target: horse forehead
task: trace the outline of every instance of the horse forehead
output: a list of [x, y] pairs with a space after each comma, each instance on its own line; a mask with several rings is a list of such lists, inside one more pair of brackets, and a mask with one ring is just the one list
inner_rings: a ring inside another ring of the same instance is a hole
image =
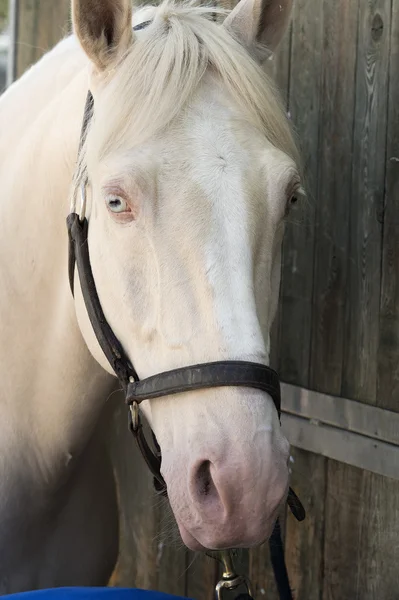
[[197, 113], [188, 116], [183, 123], [179, 124], [179, 130], [174, 129], [162, 142], [161, 161], [161, 168], [166, 176], [170, 173], [172, 181], [175, 181], [176, 170], [180, 175], [180, 183], [191, 183], [204, 187], [211, 183], [224, 188], [241, 186], [250, 181], [259, 181], [263, 176], [264, 159], [267, 154], [267, 141], [261, 136], [253, 133], [252, 128], [231, 119], [229, 115], [218, 118], [214, 115], [207, 117]]

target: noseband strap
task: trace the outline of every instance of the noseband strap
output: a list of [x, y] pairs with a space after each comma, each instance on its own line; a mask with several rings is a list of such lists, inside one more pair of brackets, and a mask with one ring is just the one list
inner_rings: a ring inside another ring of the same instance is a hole
[[180, 368], [154, 375], [143, 380], [128, 384], [126, 399], [129, 405], [134, 402], [139, 403], [145, 399], [152, 399], [194, 390], [226, 386], [249, 387], [258, 389], [268, 393], [272, 398], [280, 417], [280, 387], [278, 375], [273, 369], [262, 364], [245, 361], [237, 361], [231, 360], [206, 363]]

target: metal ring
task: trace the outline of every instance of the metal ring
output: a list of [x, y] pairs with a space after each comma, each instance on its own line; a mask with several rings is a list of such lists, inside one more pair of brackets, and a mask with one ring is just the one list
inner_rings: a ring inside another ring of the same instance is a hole
[[133, 431], [137, 431], [140, 425], [139, 405], [135, 400], [133, 403], [129, 405], [129, 409], [131, 414], [132, 422], [132, 427]]
[[222, 594], [223, 590], [231, 591], [234, 590], [241, 585], [245, 585], [247, 589], [248, 595], [253, 599], [253, 593], [250, 581], [246, 576], [242, 575], [236, 575], [235, 577], [228, 579], [222, 578], [215, 587], [216, 595], [217, 600], [222, 600]]

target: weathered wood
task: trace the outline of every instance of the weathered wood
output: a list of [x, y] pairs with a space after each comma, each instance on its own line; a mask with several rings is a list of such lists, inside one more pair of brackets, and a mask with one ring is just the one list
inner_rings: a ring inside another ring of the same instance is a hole
[[[318, 45], [318, 67], [323, 64], [322, 86], [317, 106], [320, 110], [321, 122], [315, 140], [320, 143], [313, 149], [316, 162], [310, 174], [312, 195], [317, 204], [316, 245], [314, 267], [313, 310], [310, 321], [307, 326], [312, 333], [311, 351], [308, 341], [303, 362], [311, 360], [310, 387], [334, 393], [340, 391], [342, 362], [343, 300], [345, 292], [345, 223], [340, 220], [348, 209], [351, 173], [346, 154], [347, 146], [351, 141], [354, 97], [352, 86], [354, 77], [357, 3], [343, 0], [333, 3], [328, 2], [320, 3], [323, 7], [323, 52]], [[326, 462], [319, 457], [298, 451], [294, 453], [293, 477], [292, 483], [303, 499], [307, 512], [307, 522], [297, 525], [289, 515], [287, 526], [287, 556], [291, 574], [291, 581], [298, 598], [319, 600], [322, 596], [324, 569], [323, 561], [326, 475]], [[297, 110], [306, 112], [307, 108], [301, 103]], [[340, 253], [337, 258], [336, 238]], [[295, 94], [292, 88], [290, 98]], [[313, 78], [318, 73], [314, 69]]]
[[[288, 114], [288, 102], [290, 79], [291, 45], [292, 41], [292, 24], [289, 28], [275, 53], [265, 63], [265, 69], [269, 76], [271, 76], [277, 87], [281, 96], [282, 101]], [[276, 316], [271, 328], [270, 337], [270, 363], [273, 368], [278, 369], [280, 340], [279, 338], [280, 332], [280, 327], [281, 313], [279, 304]]]
[[313, 263], [314, 219], [314, 200], [317, 188], [319, 122], [320, 100], [321, 65], [320, 58], [322, 46], [322, 3], [315, 3], [311, 0], [298, 0], [294, 6], [290, 75], [289, 110], [300, 139], [306, 174], [306, 186], [311, 200], [303, 203], [291, 213], [286, 231], [283, 252], [282, 282], [280, 310], [280, 323], [279, 372], [284, 380], [306, 386], [308, 385], [308, 375], [311, 321], [311, 306], [313, 271], [310, 267]]
[[265, 70], [274, 80], [281, 95], [283, 101], [288, 111], [288, 103], [290, 80], [291, 47], [292, 41], [292, 23], [291, 23], [280, 44], [276, 50], [265, 63]]
[[118, 492], [120, 507], [120, 554], [117, 567], [112, 579], [112, 584], [158, 590], [184, 596], [186, 589], [187, 552], [180, 541], [177, 528], [167, 500], [159, 497], [154, 492], [152, 479], [128, 429], [126, 409], [121, 396], [109, 430], [109, 444], [118, 484]]
[[382, 228], [385, 174], [385, 153], [387, 128], [388, 73], [390, 44], [391, 0], [371, 0], [360, 3], [356, 83], [356, 105], [353, 141], [353, 178], [350, 208], [350, 241], [348, 257], [347, 310], [347, 319], [342, 391], [344, 396], [374, 403], [376, 395], [377, 377], [377, 357], [379, 333], [379, 319], [381, 268]]
[[157, 552], [156, 566], [157, 578], [155, 589], [180, 596], [186, 595], [187, 581], [187, 555], [188, 551], [182, 543], [175, 520], [168, 502], [164, 499], [158, 499], [161, 503], [158, 508], [155, 521], [156, 532], [155, 541]]
[[[359, 38], [356, 81], [356, 113], [353, 150], [353, 180], [351, 202], [351, 215], [347, 325], [347, 342], [342, 390], [344, 394], [372, 403], [376, 402], [376, 379], [380, 289], [381, 227], [383, 208], [388, 72], [391, 1], [378, 0], [360, 4], [359, 21]], [[397, 583], [398, 511], [399, 482], [337, 463], [329, 461], [326, 507], [326, 530], [324, 596], [326, 600], [357, 598], [364, 600], [383, 598], [392, 599], [397, 597]], [[393, 25], [392, 48], [398, 33], [398, 3], [393, 3], [396, 20]], [[384, 363], [386, 337], [380, 337], [380, 365]], [[377, 400], [381, 405], [393, 408], [389, 397]], [[389, 282], [385, 279], [385, 290], [389, 290]], [[390, 219], [395, 218], [391, 204]], [[381, 322], [387, 325], [384, 312]], [[390, 248], [395, 241], [386, 240]], [[385, 253], [385, 260], [390, 261], [391, 257]], [[389, 273], [389, 262], [385, 266]]]
[[347, 294], [347, 259], [351, 194], [351, 154], [355, 93], [353, 83], [355, 78], [358, 0], [330, 2], [326, 0], [324, 6], [323, 84], [322, 88], [320, 144], [318, 157], [319, 165], [319, 176], [317, 198], [317, 226], [315, 259], [312, 328], [311, 375], [311, 389], [336, 394], [340, 394], [344, 343], [345, 305]]
[[156, 534], [154, 514], [154, 505], [156, 501], [153, 495], [151, 478], [137, 450], [127, 426], [127, 417], [123, 399], [121, 395], [109, 429], [109, 446], [115, 470], [118, 486], [118, 495], [120, 507], [120, 555], [116, 571], [113, 577], [113, 585], [119, 585], [145, 587], [154, 587], [156, 583], [156, 577], [154, 573], [154, 566], [156, 562], [157, 550], [154, 542]]
[[380, 315], [380, 328], [378, 358], [378, 388], [376, 400], [377, 405], [386, 408], [399, 411], [399, 79], [397, 75], [399, 66], [399, 2], [394, 0], [392, 10], [389, 77], [389, 105], [387, 135], [386, 166], [386, 184], [382, 269], [382, 281]]
[[[305, 185], [310, 199], [297, 208], [289, 218], [284, 242], [280, 310], [279, 371], [283, 380], [309, 387], [309, 363], [311, 331], [313, 275], [315, 203], [317, 189], [318, 171], [319, 121], [321, 89], [321, 59], [323, 43], [323, 3], [310, 0], [298, 0], [295, 4], [292, 29], [289, 93], [289, 111], [299, 138], [305, 170]], [[295, 457], [299, 457], [293, 467], [292, 484], [296, 487], [304, 472], [312, 472], [314, 485], [310, 493], [311, 505], [316, 506], [321, 528], [314, 537], [308, 536], [308, 526], [288, 520], [285, 538], [287, 565], [291, 581], [297, 591], [297, 598], [319, 599], [320, 577], [320, 550], [322, 546], [321, 535], [323, 520], [324, 459], [299, 451], [293, 451]], [[301, 574], [294, 548], [300, 548], [301, 556], [306, 556], [310, 565], [303, 574], [303, 579], [299, 581]]]
[[323, 557], [324, 533], [324, 493], [326, 481], [325, 476], [325, 460], [314, 454], [297, 449], [292, 449], [293, 458], [291, 484], [302, 501], [307, 513], [306, 520], [299, 524], [288, 511], [286, 527], [286, 536], [285, 553], [291, 586], [295, 593], [296, 600], [320, 600], [323, 583]]
[[188, 552], [188, 558], [186, 584], [186, 591], [185, 595], [196, 600], [214, 600], [214, 589], [219, 577], [220, 570], [216, 561], [208, 557], [202, 553], [196, 553]]
[[399, 503], [398, 482], [329, 460], [328, 478], [329, 490], [326, 500], [326, 511], [328, 515], [325, 538], [325, 572], [323, 600], [396, 600], [398, 596], [397, 590], [399, 555], [398, 533], [399, 529]]
[[43, 54], [54, 46], [63, 37], [69, 33], [70, 29], [70, 0], [18, 0], [17, 37], [15, 49], [16, 55], [16, 76], [18, 77], [40, 58]]
[[[271, 562], [269, 546], [268, 541], [260, 547], [251, 549], [249, 553], [249, 574], [254, 590], [254, 597], [258, 599], [263, 597], [267, 600], [279, 600], [279, 596], [272, 567]], [[279, 517], [280, 522], [282, 542], [284, 547], [286, 523], [286, 511], [284, 506]]]

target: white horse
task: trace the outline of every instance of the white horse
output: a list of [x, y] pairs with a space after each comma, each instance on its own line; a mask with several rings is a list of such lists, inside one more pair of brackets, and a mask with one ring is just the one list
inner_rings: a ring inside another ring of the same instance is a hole
[[[227, 359], [244, 359], [269, 363], [269, 332], [277, 305], [284, 220], [293, 198], [301, 191], [296, 147], [279, 99], [260, 64], [278, 44], [290, 16], [291, 0], [242, 0], [221, 25], [212, 20], [215, 9], [164, 2], [161, 6], [141, 9], [133, 17], [133, 24], [150, 21], [147, 27], [133, 32], [130, 0], [73, 0], [74, 36], [61, 42], [2, 96], [0, 103], [0, 332], [0, 589], [2, 593], [49, 586], [106, 583], [117, 559], [118, 523], [115, 484], [96, 426], [116, 381], [91, 329], [76, 277], [74, 301], [68, 285], [66, 218], [86, 94], [90, 88], [94, 97], [94, 112], [81, 162], [88, 175], [89, 248], [93, 272], [104, 314], [141, 377], [190, 364]], [[170, 502], [183, 540], [190, 548], [250, 547], [267, 539], [287, 490], [289, 445], [282, 434], [273, 400], [263, 392], [244, 388], [213, 388], [145, 402], [142, 406], [163, 450], [162, 472], [168, 486]]]

